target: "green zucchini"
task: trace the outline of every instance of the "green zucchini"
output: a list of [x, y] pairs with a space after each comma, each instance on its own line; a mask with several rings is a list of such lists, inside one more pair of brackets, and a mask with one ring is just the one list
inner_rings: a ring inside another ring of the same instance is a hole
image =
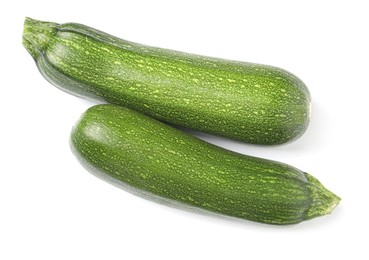
[[174, 204], [183, 205], [233, 217], [271, 224], [292, 224], [330, 213], [341, 199], [321, 185], [319, 181], [312, 176], [286, 164], [240, 154], [218, 147], [133, 110], [115, 105], [105, 104], [95, 106], [87, 110], [75, 125], [71, 133], [71, 147], [80, 162], [91, 172], [96, 175], [146, 197], [157, 199]]
[[294, 140], [303, 134], [308, 126], [310, 114], [310, 98], [309, 91], [301, 80], [287, 71], [270, 66], [207, 57], [147, 46], [123, 40], [86, 26], [72, 23], [60, 24], [39, 21], [26, 18], [23, 35], [23, 44], [34, 59], [42, 75], [53, 84], [65, 91], [81, 97], [96, 99], [130, 108], [165, 122], [196, 130], [251, 143], [268, 145], [279, 144]]

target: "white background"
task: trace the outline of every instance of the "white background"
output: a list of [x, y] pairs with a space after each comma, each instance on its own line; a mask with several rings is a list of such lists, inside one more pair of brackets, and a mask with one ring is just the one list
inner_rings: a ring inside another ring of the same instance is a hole
[[[1, 4], [1, 55], [0, 66], [1, 84], [0, 204], [0, 259], [242, 259], [369, 259], [367, 237], [369, 227], [368, 201], [369, 197], [368, 136], [369, 39], [369, 10], [364, 1], [188, 1], [69, 1], [34, 1], [6, 1]], [[96, 178], [81, 167], [70, 151], [68, 142], [71, 128], [81, 113], [93, 104], [60, 91], [43, 79], [30, 56], [21, 44], [22, 27], [25, 16], [53, 22], [79, 22], [131, 41], [210, 56], [275, 65], [287, 69], [302, 79], [310, 89], [313, 101], [311, 125], [304, 136], [290, 144], [273, 147], [263, 147], [238, 143], [225, 139], [201, 135], [204, 139], [224, 147], [243, 153], [286, 162], [314, 175], [329, 189], [342, 197], [341, 203], [332, 214], [296, 225], [288, 226], [274, 226], [192, 213], [156, 204], [134, 196]]]

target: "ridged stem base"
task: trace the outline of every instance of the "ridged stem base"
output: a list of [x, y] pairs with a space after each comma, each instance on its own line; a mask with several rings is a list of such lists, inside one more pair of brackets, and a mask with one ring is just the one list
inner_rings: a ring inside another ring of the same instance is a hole
[[55, 23], [49, 22], [45, 22], [36, 20], [26, 17], [24, 24], [24, 29], [22, 37], [22, 42], [24, 46], [33, 58], [36, 60], [42, 51], [47, 47], [49, 40], [56, 34], [59, 25]]
[[314, 177], [306, 173], [306, 176], [309, 181], [308, 188], [310, 195], [311, 201], [310, 206], [305, 213], [305, 220], [320, 216], [326, 215], [331, 213], [335, 207], [339, 204], [341, 198], [327, 189]]

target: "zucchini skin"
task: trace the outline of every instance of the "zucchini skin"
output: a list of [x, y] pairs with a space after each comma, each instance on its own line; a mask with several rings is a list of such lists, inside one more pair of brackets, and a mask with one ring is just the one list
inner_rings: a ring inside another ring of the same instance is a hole
[[294, 140], [302, 135], [308, 126], [310, 115], [310, 94], [303, 82], [291, 73], [276, 67], [207, 57], [147, 46], [123, 40], [86, 26], [74, 23], [60, 24], [39, 21], [26, 18], [24, 26], [23, 43], [34, 59], [42, 75], [53, 84], [66, 92], [82, 97], [100, 100], [130, 108], [165, 122], [196, 130], [255, 144], [272, 145], [285, 143]]
[[120, 106], [106, 104], [92, 107], [83, 114], [73, 128], [70, 141], [72, 150], [79, 160], [89, 171], [102, 178], [136, 193], [166, 201], [173, 202], [216, 213], [233, 217], [271, 224], [292, 224], [330, 213], [341, 199], [322, 186], [314, 177], [286, 164], [236, 153], [213, 145], [140, 113]]

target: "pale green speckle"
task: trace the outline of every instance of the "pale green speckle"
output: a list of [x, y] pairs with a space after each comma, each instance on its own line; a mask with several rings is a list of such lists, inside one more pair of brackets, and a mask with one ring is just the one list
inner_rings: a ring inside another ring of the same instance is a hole
[[[59, 25], [28, 20], [24, 32], [24, 45], [36, 61], [41, 72], [49, 81], [70, 93], [128, 107], [169, 123], [213, 134], [224, 136], [246, 142], [261, 144], [278, 144], [290, 141], [300, 136], [308, 126], [310, 98], [307, 88], [300, 80], [291, 74], [280, 69], [263, 65], [229, 61], [176, 52], [137, 44], [117, 39], [82, 25], [76, 24]], [[271, 125], [274, 131], [266, 131]], [[160, 89], [160, 94], [153, 92]]]

